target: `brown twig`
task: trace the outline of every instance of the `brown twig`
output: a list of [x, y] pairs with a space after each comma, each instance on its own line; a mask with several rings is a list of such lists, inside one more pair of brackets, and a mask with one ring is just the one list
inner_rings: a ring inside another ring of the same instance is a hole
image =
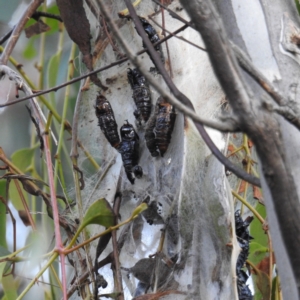
[[[5, 205], [6, 209], [10, 215], [12, 223], [13, 229], [13, 252], [16, 252], [16, 221], [7, 203], [7, 200], [5, 200], [1, 195], [0, 197], [0, 201]], [[3, 274], [3, 276], [9, 276], [7, 275], [11, 274], [15, 275], [14, 274], [15, 263], [13, 263], [12, 271], [7, 274]], [[9, 199], [8, 198], [8, 188], [9, 184], [7, 183], [6, 195], [6, 199]]]
[[[112, 231], [112, 236], [113, 256], [113, 270], [115, 281], [115, 285], [116, 285], [114, 290], [120, 293], [120, 294], [117, 299], [120, 300], [124, 300], [123, 288], [122, 283], [122, 278], [120, 265], [119, 256], [119, 252], [117, 240], [117, 233], [116, 231]], [[115, 225], [117, 225], [117, 222], [121, 203], [122, 195], [118, 192], [115, 198], [113, 210], [114, 210], [116, 220]]]
[[[169, 48], [168, 43], [166, 40], [166, 48], [168, 60], [168, 62], [170, 73], [170, 77], [173, 78], [174, 76], [173, 77], [172, 65], [171, 61]], [[165, 19], [164, 8], [161, 8], [162, 22], [162, 30], [163, 28], [162, 35], [165, 36], [166, 36], [165, 25]]]
[[0, 45], [1, 45], [7, 40], [8, 40], [12, 33], [15, 27], [15, 26], [5, 34], [0, 40]]
[[[206, 49], [194, 43], [193, 43], [190, 41], [181, 36], [178, 36], [171, 32], [165, 28], [164, 27], [164, 31], [178, 39], [183, 41], [191, 45], [196, 48], [198, 48], [198, 49], [206, 52]], [[149, 16], [149, 20], [150, 18], [154, 24], [155, 23], [158, 27], [162, 28], [162, 27], [157, 21], [156, 22], [152, 16]]]
[[120, 52], [120, 51], [116, 45], [115, 45], [109, 32], [107, 26], [105, 19], [103, 19], [103, 22], [102, 22], [104, 30], [105, 30], [105, 32], [110, 44], [111, 45], [113, 50], [117, 53], [118, 53], [119, 57], [124, 57], [124, 54]]
[[41, 11], [36, 11], [32, 14], [31, 18], [36, 19], [34, 20], [38, 20], [40, 17], [44, 17], [57, 20], [61, 22], [63, 22], [62, 18], [58, 15], [53, 14]]
[[43, 1], [44, 0], [32, 0], [32, 1], [27, 8], [21, 17], [18, 23], [15, 27], [11, 36], [8, 42], [5, 47], [0, 59], [0, 64], [6, 65], [11, 54], [20, 35], [25, 25], [28, 20], [40, 5]]

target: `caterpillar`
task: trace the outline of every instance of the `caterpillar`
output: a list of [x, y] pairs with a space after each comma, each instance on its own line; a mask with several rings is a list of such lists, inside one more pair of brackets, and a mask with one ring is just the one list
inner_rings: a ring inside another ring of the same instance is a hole
[[242, 269], [246, 261], [249, 254], [249, 242], [252, 238], [249, 233], [248, 228], [254, 217], [248, 217], [245, 221], [241, 218], [239, 209], [235, 213], [235, 218], [236, 234], [239, 245], [241, 247], [241, 251], [238, 257], [236, 267], [237, 281], [237, 285], [238, 295], [240, 300], [252, 300], [253, 298], [251, 291], [246, 283], [248, 276], [244, 270]]
[[159, 97], [157, 101], [154, 114], [149, 121], [147, 125], [145, 134], [146, 144], [152, 156], [158, 156], [158, 150], [162, 157], [163, 157], [168, 148], [171, 140], [171, 136], [173, 131], [176, 118], [175, 108], [162, 97]]
[[[142, 24], [143, 28], [148, 36], [148, 37], [152, 44], [156, 43], [156, 42], [160, 41], [160, 39], [156, 31], [152, 25], [144, 18], [143, 17], [139, 17], [140, 20]], [[157, 45], [153, 47], [155, 48], [155, 49], [160, 55], [162, 63], [166, 62], [165, 61], [163, 54], [161, 45]], [[155, 66], [155, 64], [150, 54], [147, 52], [150, 58], [154, 64]], [[146, 48], [146, 46], [144, 42], [143, 43], [143, 47]]]
[[142, 167], [138, 166], [139, 156], [139, 138], [132, 125], [128, 122], [122, 126], [120, 130], [120, 134], [122, 140], [118, 149], [121, 155], [126, 175], [131, 184], [134, 184], [135, 180], [132, 173], [138, 178], [142, 177], [143, 173]]
[[137, 110], [135, 110], [134, 114], [137, 120], [141, 123], [141, 119], [145, 122], [147, 122], [150, 116], [151, 112], [151, 96], [149, 87], [147, 82], [144, 76], [140, 73], [138, 69], [134, 68], [136, 69], [128, 69], [127, 75], [128, 79], [129, 82], [133, 91], [133, 98], [137, 107]]
[[114, 113], [111, 106], [109, 102], [104, 96], [99, 94], [96, 99], [95, 112], [98, 119], [98, 124], [100, 127], [106, 138], [111, 145], [113, 147], [117, 149], [118, 149], [120, 143], [120, 139], [119, 137], [117, 124], [115, 120]]

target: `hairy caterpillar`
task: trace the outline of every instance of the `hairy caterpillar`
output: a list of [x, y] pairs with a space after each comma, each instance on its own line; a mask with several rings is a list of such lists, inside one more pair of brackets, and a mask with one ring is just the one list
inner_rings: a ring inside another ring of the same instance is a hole
[[[160, 39], [156, 31], [152, 25], [144, 18], [143, 17], [139, 17], [140, 20], [142, 24], [143, 28], [148, 36], [148, 37], [152, 44], [156, 43], [156, 42], [160, 41]], [[161, 45], [157, 45], [153, 47], [155, 48], [155, 49], [160, 55], [162, 63], [166, 62], [165, 61], [163, 54]], [[150, 54], [147, 52], [149, 56], [155, 65], [155, 64]], [[143, 41], [143, 47], [146, 48], [146, 46]]]
[[133, 98], [137, 107], [137, 110], [135, 110], [134, 114], [137, 120], [141, 123], [141, 119], [145, 122], [147, 122], [150, 116], [151, 112], [151, 96], [148, 84], [146, 81], [145, 77], [140, 73], [138, 69], [134, 68], [136, 69], [128, 69], [127, 75], [128, 79], [129, 82], [133, 91]]
[[129, 181], [134, 184], [135, 179], [132, 173], [138, 178], [142, 177], [143, 173], [142, 168], [138, 166], [139, 156], [139, 138], [132, 125], [128, 122], [122, 126], [120, 130], [121, 138], [122, 140], [118, 149], [121, 154], [126, 174]]
[[120, 142], [117, 125], [112, 108], [109, 102], [104, 96], [99, 94], [96, 99], [95, 112], [98, 119], [98, 124], [100, 127], [106, 138], [111, 145], [113, 147], [117, 149], [118, 149]]
[[176, 118], [175, 108], [162, 97], [159, 97], [157, 101], [154, 114], [149, 121], [147, 125], [145, 134], [146, 144], [152, 156], [158, 156], [158, 150], [162, 157], [167, 150], [171, 140], [171, 136], [173, 131]]
[[241, 251], [238, 257], [236, 267], [237, 279], [237, 283], [238, 295], [240, 300], [252, 300], [253, 298], [251, 291], [246, 283], [248, 276], [244, 270], [242, 269], [247, 259], [249, 252], [249, 242], [252, 238], [249, 233], [248, 228], [254, 217], [248, 217], [244, 222], [240, 216], [240, 212], [238, 209], [235, 213], [235, 222], [237, 239], [242, 250]]

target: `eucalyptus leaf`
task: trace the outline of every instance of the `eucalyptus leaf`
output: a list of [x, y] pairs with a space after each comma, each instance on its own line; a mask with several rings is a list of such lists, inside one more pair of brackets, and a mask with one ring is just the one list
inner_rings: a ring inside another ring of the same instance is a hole
[[[28, 148], [25, 148], [18, 150], [12, 154], [11, 159], [12, 163], [21, 171], [25, 173], [28, 167], [29, 167], [34, 156], [35, 149]], [[14, 182], [12, 181], [10, 185], [9, 192], [10, 199], [12, 203], [16, 210], [20, 211], [24, 210], [24, 207], [22, 201], [21, 201], [19, 193]], [[27, 202], [28, 200], [28, 196], [27, 192], [23, 190], [22, 184], [19, 182], [20, 187], [23, 192], [24, 197]]]
[[10, 254], [12, 253], [9, 251], [4, 247], [0, 245], [0, 259], [9, 255]]
[[7, 300], [13, 300], [17, 299], [18, 296], [17, 291], [17, 281], [14, 280], [12, 275], [9, 275], [2, 278], [2, 286]]
[[269, 299], [270, 297], [270, 290], [269, 277], [266, 273], [259, 271], [258, 271], [254, 277], [254, 281], [262, 296], [262, 299]]
[[93, 224], [101, 225], [105, 227], [109, 227], [114, 225], [115, 220], [115, 216], [113, 211], [110, 205], [105, 198], [101, 198], [93, 203], [88, 209], [85, 214], [83, 218], [82, 223], [79, 228], [78, 231], [80, 231], [85, 227], [88, 225]]
[[266, 247], [256, 242], [252, 241], [251, 240], [249, 253], [248, 260], [250, 260], [253, 264], [257, 265], [269, 252], [269, 251], [268, 247]]

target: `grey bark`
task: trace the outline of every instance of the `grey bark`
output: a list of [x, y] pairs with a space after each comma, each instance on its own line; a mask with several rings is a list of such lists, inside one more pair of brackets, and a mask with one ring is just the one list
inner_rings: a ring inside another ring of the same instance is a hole
[[[209, 54], [212, 65], [235, 113], [240, 119], [240, 124], [256, 145], [265, 182], [264, 191], [270, 223], [270, 227], [275, 226], [271, 229], [275, 242], [275, 251], [279, 268], [279, 273], [282, 278], [281, 287], [287, 286], [283, 291], [285, 299], [298, 299], [299, 295], [300, 277], [299, 264], [300, 260], [299, 251], [300, 242], [299, 237], [300, 229], [298, 220], [300, 215], [299, 200], [299, 188], [296, 183], [299, 170], [298, 164], [299, 160], [295, 150], [298, 145], [294, 138], [300, 134], [286, 122], [278, 118], [270, 112], [263, 109], [254, 89], [250, 90], [241, 74], [229, 45], [226, 33], [222, 30], [223, 26], [211, 4], [207, 1], [189, 1], [181, 0], [182, 3], [201, 34]], [[270, 36], [276, 58], [284, 79], [277, 85], [286, 93], [290, 90], [292, 78], [297, 78], [298, 68], [297, 63], [289, 61], [290, 69], [286, 67], [287, 61], [278, 48], [280, 37], [280, 17], [285, 10], [291, 11], [292, 5], [278, 1], [274, 4], [265, 4], [265, 10], [268, 9], [269, 15], [269, 22]], [[293, 7], [294, 11], [291, 15], [295, 17], [296, 8]], [[270, 13], [270, 7], [275, 10]], [[295, 286], [293, 282], [293, 276], [296, 282]], [[294, 275], [291, 276], [291, 269]], [[273, 231], [278, 228], [278, 232]]]

